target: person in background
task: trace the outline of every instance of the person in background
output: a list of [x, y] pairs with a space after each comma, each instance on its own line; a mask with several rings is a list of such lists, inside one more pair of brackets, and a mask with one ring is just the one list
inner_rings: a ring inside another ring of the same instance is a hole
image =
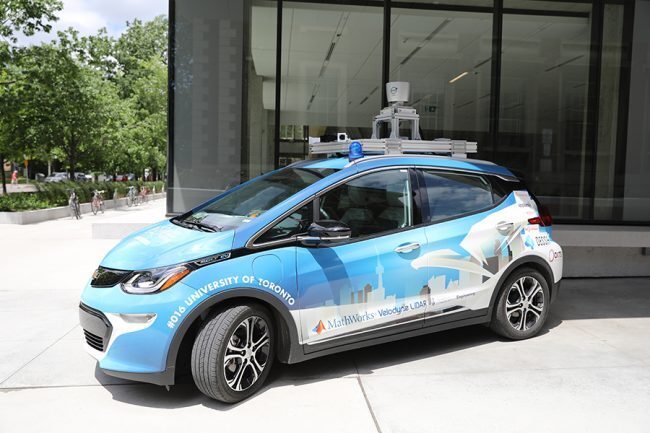
[[18, 184], [18, 171], [14, 169], [11, 176], [11, 184]]

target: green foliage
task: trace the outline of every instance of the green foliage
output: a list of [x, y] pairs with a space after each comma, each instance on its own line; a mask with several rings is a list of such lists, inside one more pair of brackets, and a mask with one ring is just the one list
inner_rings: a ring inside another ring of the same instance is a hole
[[[48, 44], [14, 49], [5, 69], [0, 66], [0, 82], [8, 83], [0, 88], [0, 155], [14, 161], [21, 161], [24, 156], [43, 161], [59, 161], [68, 172], [136, 173], [139, 178], [147, 167], [156, 178], [165, 173], [167, 141], [167, 19], [160, 16], [149, 22], [135, 20], [127, 24], [127, 29], [117, 40], [109, 36], [104, 28], [92, 36], [81, 36], [74, 28], [58, 33], [58, 40]], [[11, 0], [11, 4], [50, 4], [55, 12], [56, 0]]]
[[117, 79], [124, 97], [129, 97], [133, 93], [136, 81], [147, 77], [150, 72], [148, 65], [151, 62], [167, 65], [168, 33], [168, 19], [163, 16], [159, 16], [146, 23], [136, 19], [131, 22], [127, 22], [127, 29], [118, 39], [112, 52], [119, 66], [120, 73]]
[[77, 171], [79, 162], [93, 161], [96, 153], [101, 152], [106, 145], [111, 130], [120, 126], [120, 118], [118, 110], [120, 103], [115, 87], [111, 82], [103, 79], [99, 72], [81, 64], [73, 57], [74, 47], [65, 42], [65, 34], [61, 34], [63, 40], [57, 44], [48, 44], [24, 49], [19, 55], [21, 70], [21, 85], [14, 87], [12, 96], [17, 99], [12, 105], [18, 109], [14, 121], [15, 137], [20, 137], [20, 142], [16, 147], [29, 156], [44, 159], [54, 158], [66, 161], [70, 173]]
[[90, 202], [94, 190], [104, 190], [103, 196], [104, 200], [124, 197], [131, 185], [135, 186], [139, 189], [145, 186], [152, 192], [154, 187], [158, 193], [162, 191], [165, 183], [161, 181], [151, 182], [136, 181], [134, 182], [90, 182], [76, 183], [72, 182], [50, 183], [46, 183], [38, 184], [39, 191], [35, 193], [17, 193], [0, 196], [0, 212], [10, 212], [41, 209], [67, 205], [71, 189], [75, 190], [79, 199], [80, 203]]
[[[51, 28], [50, 22], [58, 20], [55, 13], [61, 10], [63, 6], [61, 0], [0, 0], [0, 165], [4, 164], [5, 156], [16, 158], [16, 146], [12, 146], [15, 142], [16, 136], [21, 133], [14, 124], [17, 116], [7, 115], [7, 111], [16, 109], [15, 105], [10, 105], [6, 99], [7, 92], [6, 88], [18, 82], [12, 75], [13, 46], [17, 41], [17, 32], [29, 36], [39, 31], [49, 32]], [[3, 170], [1, 174], [2, 190], [6, 192], [6, 180]]]
[[37, 193], [15, 193], [17, 194], [12, 194], [0, 196], [0, 212], [12, 212], [42, 209], [58, 206], [58, 204], [50, 202]]
[[4, 39], [8, 42], [15, 43], [16, 39], [15, 32], [21, 32], [28, 36], [32, 35], [38, 31], [43, 31], [50, 32], [51, 26], [48, 22], [54, 21], [58, 18], [54, 14], [62, 9], [62, 2], [59, 0], [3, 0], [0, 3], [0, 37]]
[[78, 183], [72, 182], [50, 183], [43, 183], [38, 185], [40, 195], [52, 202], [61, 202], [62, 199], [66, 204], [71, 188], [75, 190], [79, 198], [80, 202], [90, 202], [93, 192], [96, 190], [104, 191], [103, 195], [104, 199], [112, 199], [117, 191], [117, 198], [121, 198], [126, 196], [129, 186], [135, 186], [139, 189], [143, 186], [147, 186], [151, 191], [155, 185], [157, 193], [161, 191], [165, 183], [161, 181], [151, 182], [136, 181], [132, 182], [84, 182]]

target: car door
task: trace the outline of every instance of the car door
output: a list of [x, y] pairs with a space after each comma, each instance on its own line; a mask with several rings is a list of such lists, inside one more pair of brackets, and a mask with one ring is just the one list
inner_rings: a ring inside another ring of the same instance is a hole
[[342, 344], [351, 340], [356, 341], [378, 335], [369, 331], [390, 332], [399, 324], [409, 327], [421, 327], [425, 306], [421, 292], [427, 281], [427, 269], [415, 270], [410, 263], [421, 255], [420, 245], [426, 244], [424, 229], [420, 224], [419, 207], [415, 206], [412, 173], [405, 167], [362, 174], [321, 194], [316, 201], [317, 219], [341, 221], [351, 228], [351, 239], [342, 243], [320, 248], [298, 247], [296, 257], [302, 342], [307, 344], [306, 351], [317, 350], [325, 346]]
[[423, 192], [423, 212], [425, 220], [427, 244], [421, 257], [414, 262], [415, 269], [428, 269], [428, 304], [426, 310], [426, 321], [440, 320], [439, 316], [457, 314], [468, 317], [484, 314], [490, 300], [499, 268], [510, 260], [507, 236], [499, 235], [493, 216], [496, 198], [488, 178], [477, 174], [421, 169], [419, 174]]

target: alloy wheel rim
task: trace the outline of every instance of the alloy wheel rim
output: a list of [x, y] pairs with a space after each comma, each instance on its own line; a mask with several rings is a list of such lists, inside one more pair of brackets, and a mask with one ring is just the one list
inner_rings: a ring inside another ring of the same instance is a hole
[[505, 308], [507, 320], [514, 329], [521, 332], [529, 330], [539, 322], [544, 311], [545, 303], [543, 288], [539, 281], [535, 278], [530, 276], [525, 276], [514, 282], [510, 288], [507, 295]]
[[227, 385], [234, 391], [244, 391], [257, 382], [265, 368], [269, 358], [271, 340], [268, 326], [265, 320], [258, 316], [251, 316], [239, 323], [229, 338], [224, 356], [223, 367]]

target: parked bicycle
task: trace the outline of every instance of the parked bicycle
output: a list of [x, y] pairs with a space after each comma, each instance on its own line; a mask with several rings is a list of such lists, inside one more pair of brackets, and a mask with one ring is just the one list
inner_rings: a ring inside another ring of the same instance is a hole
[[128, 207], [132, 207], [134, 204], [138, 206], [137, 200], [137, 196], [136, 187], [134, 186], [129, 186], [129, 188], [127, 194], [126, 193], [127, 205]]
[[79, 200], [75, 190], [73, 189], [69, 189], [70, 193], [69, 198], [69, 205], [71, 214], [71, 218], [81, 219], [81, 216]]
[[103, 215], [104, 211], [104, 203], [103, 196], [104, 190], [94, 190], [93, 195], [91, 203], [91, 209], [94, 215], [98, 215], [97, 214], [100, 210]]

